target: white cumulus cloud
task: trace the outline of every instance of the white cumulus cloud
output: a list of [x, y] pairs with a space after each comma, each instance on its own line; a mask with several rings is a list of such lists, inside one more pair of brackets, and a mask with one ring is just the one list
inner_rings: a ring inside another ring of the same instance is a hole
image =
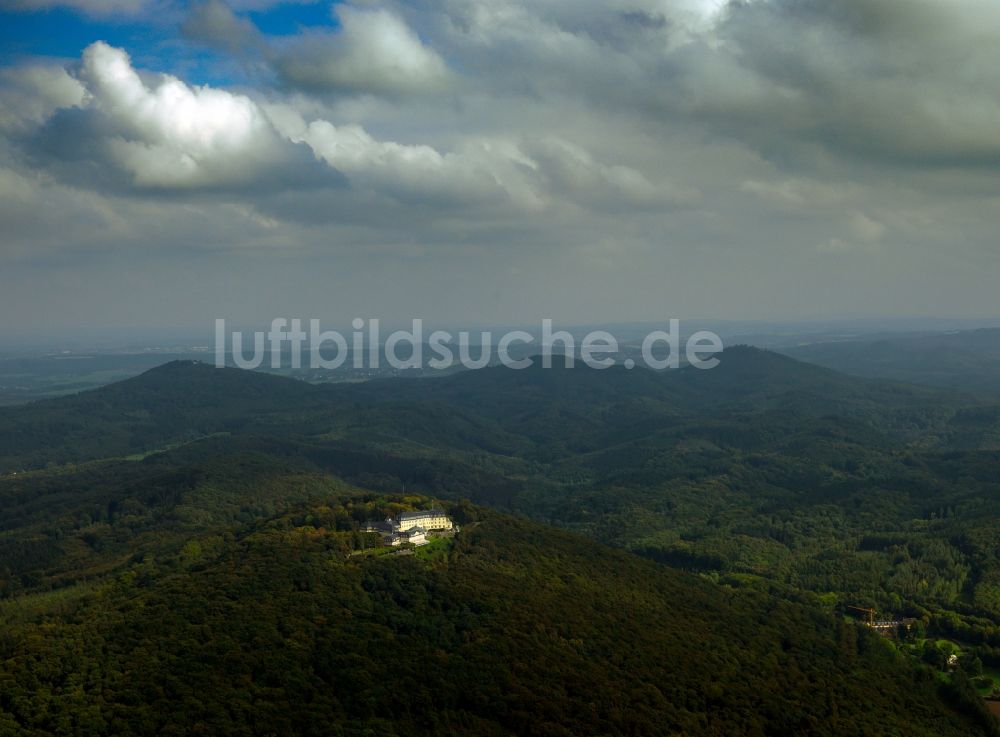
[[305, 175], [326, 177], [323, 197], [338, 199], [333, 213], [349, 211], [351, 198], [425, 207], [453, 215], [472, 206], [480, 211], [536, 213], [568, 204], [592, 209], [655, 206], [690, 199], [690, 191], [662, 181], [653, 182], [634, 167], [602, 161], [583, 146], [553, 135], [468, 135], [452, 139], [448, 147], [376, 137], [359, 122], [306, 115], [290, 103], [270, 103], [210, 86], [192, 86], [172, 75], [139, 73], [125, 51], [97, 41], [86, 49], [73, 77], [58, 69], [23, 71], [12, 89], [24, 98], [35, 83], [34, 119], [19, 119], [21, 126], [40, 126], [35, 153], [47, 154], [52, 172], [91, 185], [103, 178], [116, 187], [141, 191], [223, 189], [253, 198], [261, 191], [287, 191], [316, 183]]
[[193, 87], [170, 75], [160, 75], [155, 83], [147, 84], [134, 69], [127, 53], [98, 41], [85, 50], [78, 76], [87, 91], [85, 106], [100, 115], [107, 134], [106, 144], [115, 162], [130, 173], [136, 185], [171, 187], [207, 185], [237, 182], [245, 179], [261, 167], [279, 156], [279, 140], [257, 104], [248, 97], [208, 87]]

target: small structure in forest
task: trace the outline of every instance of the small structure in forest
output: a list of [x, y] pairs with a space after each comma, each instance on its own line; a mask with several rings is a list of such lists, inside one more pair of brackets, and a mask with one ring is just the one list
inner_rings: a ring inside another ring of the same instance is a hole
[[865, 624], [870, 628], [885, 636], [891, 636], [898, 633], [900, 627], [904, 627], [908, 633], [917, 620], [913, 618], [893, 619], [877, 619], [877, 610], [871, 608], [849, 606], [848, 608], [865, 614]]
[[416, 546], [427, 544], [430, 537], [447, 536], [453, 533], [456, 528], [450, 517], [442, 509], [433, 509], [401, 513], [394, 518], [388, 517], [381, 523], [369, 523], [365, 530], [372, 532], [381, 532], [384, 545], [397, 546], [407, 543]]

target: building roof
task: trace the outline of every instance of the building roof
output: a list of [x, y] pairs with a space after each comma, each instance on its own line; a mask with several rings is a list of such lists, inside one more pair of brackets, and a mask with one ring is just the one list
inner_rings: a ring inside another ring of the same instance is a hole
[[397, 519], [401, 521], [429, 516], [446, 516], [446, 513], [440, 509], [433, 509], [429, 510], [425, 510], [402, 513], [398, 515]]

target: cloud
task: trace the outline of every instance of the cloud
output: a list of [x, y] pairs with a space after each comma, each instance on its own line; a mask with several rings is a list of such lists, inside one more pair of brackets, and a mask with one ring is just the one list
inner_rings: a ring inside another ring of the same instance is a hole
[[608, 209], [617, 210], [634, 207], [658, 207], [689, 204], [698, 201], [699, 193], [695, 188], [679, 185], [661, 175], [659, 182], [655, 184], [637, 169], [622, 165], [606, 165], [596, 160], [591, 153], [582, 147], [559, 137], [550, 136], [528, 146], [537, 167], [546, 176], [553, 190], [565, 192], [594, 210]]
[[143, 138], [160, 141], [210, 156], [213, 152], [244, 149], [267, 128], [257, 107], [249, 98], [206, 87], [194, 88], [169, 75], [162, 75], [154, 87], [148, 87], [133, 68], [127, 53], [98, 41], [85, 50], [79, 76], [91, 97], [93, 104], [124, 130]]
[[61, 7], [71, 8], [90, 16], [101, 17], [108, 17], [121, 14], [133, 16], [141, 13], [153, 4], [153, 0], [1, 0], [0, 9], [7, 9], [19, 11], [35, 11]]
[[0, 130], [6, 129], [10, 130], [39, 125], [58, 109], [77, 106], [82, 102], [85, 92], [84, 86], [63, 68], [58, 66], [37, 64], [23, 67], [0, 69]]
[[881, 240], [886, 235], [887, 227], [882, 223], [874, 219], [863, 212], [858, 211], [851, 213], [849, 224], [852, 235], [857, 239], [867, 243], [874, 243]]
[[[299, 146], [278, 135], [258, 104], [246, 96], [206, 86], [191, 86], [171, 75], [139, 75], [126, 52], [99, 41], [87, 47], [69, 82], [54, 71], [18, 74], [22, 87], [35, 78], [38, 100], [34, 108], [51, 113], [26, 136], [26, 152], [36, 163], [68, 181], [123, 191], [239, 188], [252, 189], [298, 185], [331, 186], [340, 176], [328, 169], [325, 175], [305, 147]], [[49, 99], [58, 92], [59, 100]]]
[[[158, 12], [172, 13], [187, 3], [177, 3], [170, 0], [0, 0], [0, 11], [9, 10], [24, 12], [44, 11], [54, 8], [68, 8], [78, 11], [94, 18], [114, 20], [115, 16], [125, 15], [130, 17], [143, 16], [150, 16]], [[265, 11], [280, 5], [311, 4], [317, 0], [232, 0], [227, 6], [239, 11]], [[194, 2], [194, 13], [199, 12], [199, 2]]]
[[1000, 113], [1000, 95], [992, 94], [992, 69], [1000, 60], [1000, 15], [995, 4], [966, 0], [945, 5], [929, 0], [870, 2], [843, 0], [834, 3], [815, 0], [761, 0], [751, 4], [734, 4], [712, 34], [720, 43], [711, 53], [725, 76], [747, 81], [739, 90], [716, 84], [707, 76], [708, 64], [699, 59], [688, 68], [687, 84], [703, 90], [691, 109], [756, 145], [775, 146], [779, 136], [821, 147], [839, 155], [881, 159], [887, 163], [926, 166], [980, 166], [985, 161], [1000, 162], [1000, 130], [992, 123]]
[[335, 126], [326, 120], [315, 120], [291, 136], [292, 140], [301, 141], [309, 145], [318, 157], [345, 174], [356, 186], [380, 191], [398, 199], [427, 204], [484, 204], [512, 205], [529, 210], [540, 209], [545, 203], [533, 180], [534, 164], [514, 145], [503, 142], [480, 141], [444, 155], [428, 145], [408, 145], [390, 141], [378, 141], [358, 125]]
[[230, 6], [220, 0], [208, 0], [194, 6], [188, 16], [182, 24], [181, 31], [188, 38], [235, 53], [246, 51], [266, 51], [266, 43], [258, 28], [248, 19], [237, 16]]
[[445, 87], [449, 77], [445, 63], [435, 51], [424, 44], [399, 16], [385, 10], [361, 8], [348, 5], [337, 5], [333, 9], [341, 28], [335, 33], [311, 32], [298, 39], [280, 54], [276, 62], [277, 72], [288, 86], [321, 92], [338, 91], [401, 94], [435, 91]]
[[78, 76], [88, 92], [86, 109], [99, 116], [106, 132], [105, 147], [113, 162], [130, 174], [135, 185], [142, 187], [180, 187], [231, 183], [247, 179], [281, 158], [283, 146], [257, 105], [247, 97], [208, 87], [191, 87], [175, 77], [164, 75], [148, 86], [132, 67], [128, 54], [98, 41], [85, 50]]
[[[203, 252], [254, 253], [259, 274], [286, 269], [292, 294], [311, 282], [315, 294], [377, 295], [388, 303], [455, 313], [488, 300], [503, 317], [554, 306], [583, 315], [688, 313], [758, 315], [897, 310], [896, 303], [939, 296], [913, 309], [995, 310], [997, 203], [1000, 196], [1000, 99], [992, 73], [1000, 63], [1000, 6], [990, 0], [834, 0], [744, 0], [722, 4], [703, 0], [359, 0], [337, 5], [339, 24], [273, 36], [267, 15], [245, 14], [269, 0], [209, 1], [191, 8], [181, 40], [123, 51], [98, 43], [67, 71], [40, 57], [0, 72], [1, 253], [112, 249], [155, 252], [197, 272]], [[241, 87], [224, 82], [239, 65]]]
[[739, 2], [628, 0], [618, 2], [498, 0], [486, 6], [473, 0], [416, 0], [392, 6], [461, 73], [475, 78], [475, 85], [508, 98], [584, 99], [594, 110], [616, 110], [666, 129], [699, 126], [752, 147], [772, 161], [804, 164], [819, 151], [838, 157], [911, 167], [977, 167], [1000, 164], [1000, 95], [996, 94], [992, 71], [1000, 62], [1000, 6], [987, 0], [961, 0], [943, 5], [936, 0], [836, 0], [743, 0]]
[[17, 78], [21, 89], [38, 82], [38, 99], [29, 151], [48, 171], [68, 181], [124, 192], [182, 191], [223, 191], [251, 199], [263, 212], [275, 209], [257, 198], [259, 193], [318, 188], [321, 197], [338, 201], [320, 209], [329, 217], [342, 217], [345, 209], [370, 210], [374, 219], [385, 218], [387, 205], [428, 208], [430, 214], [452, 217], [456, 214], [516, 212], [526, 216], [561, 207], [616, 210], [682, 204], [693, 192], [661, 178], [655, 183], [629, 165], [603, 163], [582, 146], [559, 137], [473, 135], [454, 140], [446, 151], [429, 144], [377, 138], [362, 125], [309, 115], [290, 104], [261, 102], [249, 96], [207, 86], [192, 86], [171, 75], [139, 73], [125, 52], [99, 41], [86, 49], [73, 77], [54, 71], [25, 70]]
[[865, 194], [864, 189], [856, 185], [835, 184], [803, 178], [791, 178], [787, 179], [749, 180], [742, 182], [739, 187], [740, 191], [751, 195], [762, 203], [774, 209], [790, 212], [842, 211], [846, 204], [855, 203], [864, 198]]
[[509, 208], [526, 213], [538, 213], [563, 201], [598, 207], [608, 203], [616, 208], [676, 204], [693, 196], [692, 191], [668, 183], [657, 188], [638, 171], [626, 166], [602, 164], [583, 148], [554, 137], [521, 142], [500, 138], [476, 138], [463, 141], [451, 151], [443, 153], [428, 145], [378, 140], [358, 125], [336, 126], [323, 119], [307, 122], [291, 110], [270, 110], [282, 133], [293, 141], [308, 144], [316, 156], [347, 176], [355, 187], [380, 193], [407, 203], [434, 206], [475, 206], [495, 211]]

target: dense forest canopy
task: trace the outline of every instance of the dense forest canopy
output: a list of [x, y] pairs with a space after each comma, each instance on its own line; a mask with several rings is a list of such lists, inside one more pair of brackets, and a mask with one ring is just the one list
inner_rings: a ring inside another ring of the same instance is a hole
[[[1000, 684], [1000, 408], [989, 401], [943, 390], [854, 378], [752, 348], [733, 348], [716, 370], [489, 369], [441, 378], [320, 386], [259, 374], [178, 361], [102, 389], [0, 411], [0, 664], [0, 727], [31, 734], [153, 733], [177, 704], [207, 699], [176, 732], [247, 733], [261, 719], [304, 734], [316, 720], [343, 726], [343, 733], [579, 734], [592, 722], [608, 734], [975, 734], [994, 729], [977, 698]], [[413, 556], [372, 556], [362, 525], [370, 516], [430, 504], [432, 497], [472, 524], [448, 548]], [[894, 645], [850, 624], [851, 606], [875, 608], [883, 617], [914, 618], [918, 629]], [[403, 660], [386, 662], [358, 641], [395, 645]], [[463, 500], [545, 523], [547, 528], [485, 510]], [[457, 676], [470, 685], [467, 694], [447, 685]], [[884, 685], [875, 697], [861, 686], [876, 680]], [[199, 666], [191, 654], [200, 648], [212, 656]], [[276, 647], [275, 662], [255, 661]]]

